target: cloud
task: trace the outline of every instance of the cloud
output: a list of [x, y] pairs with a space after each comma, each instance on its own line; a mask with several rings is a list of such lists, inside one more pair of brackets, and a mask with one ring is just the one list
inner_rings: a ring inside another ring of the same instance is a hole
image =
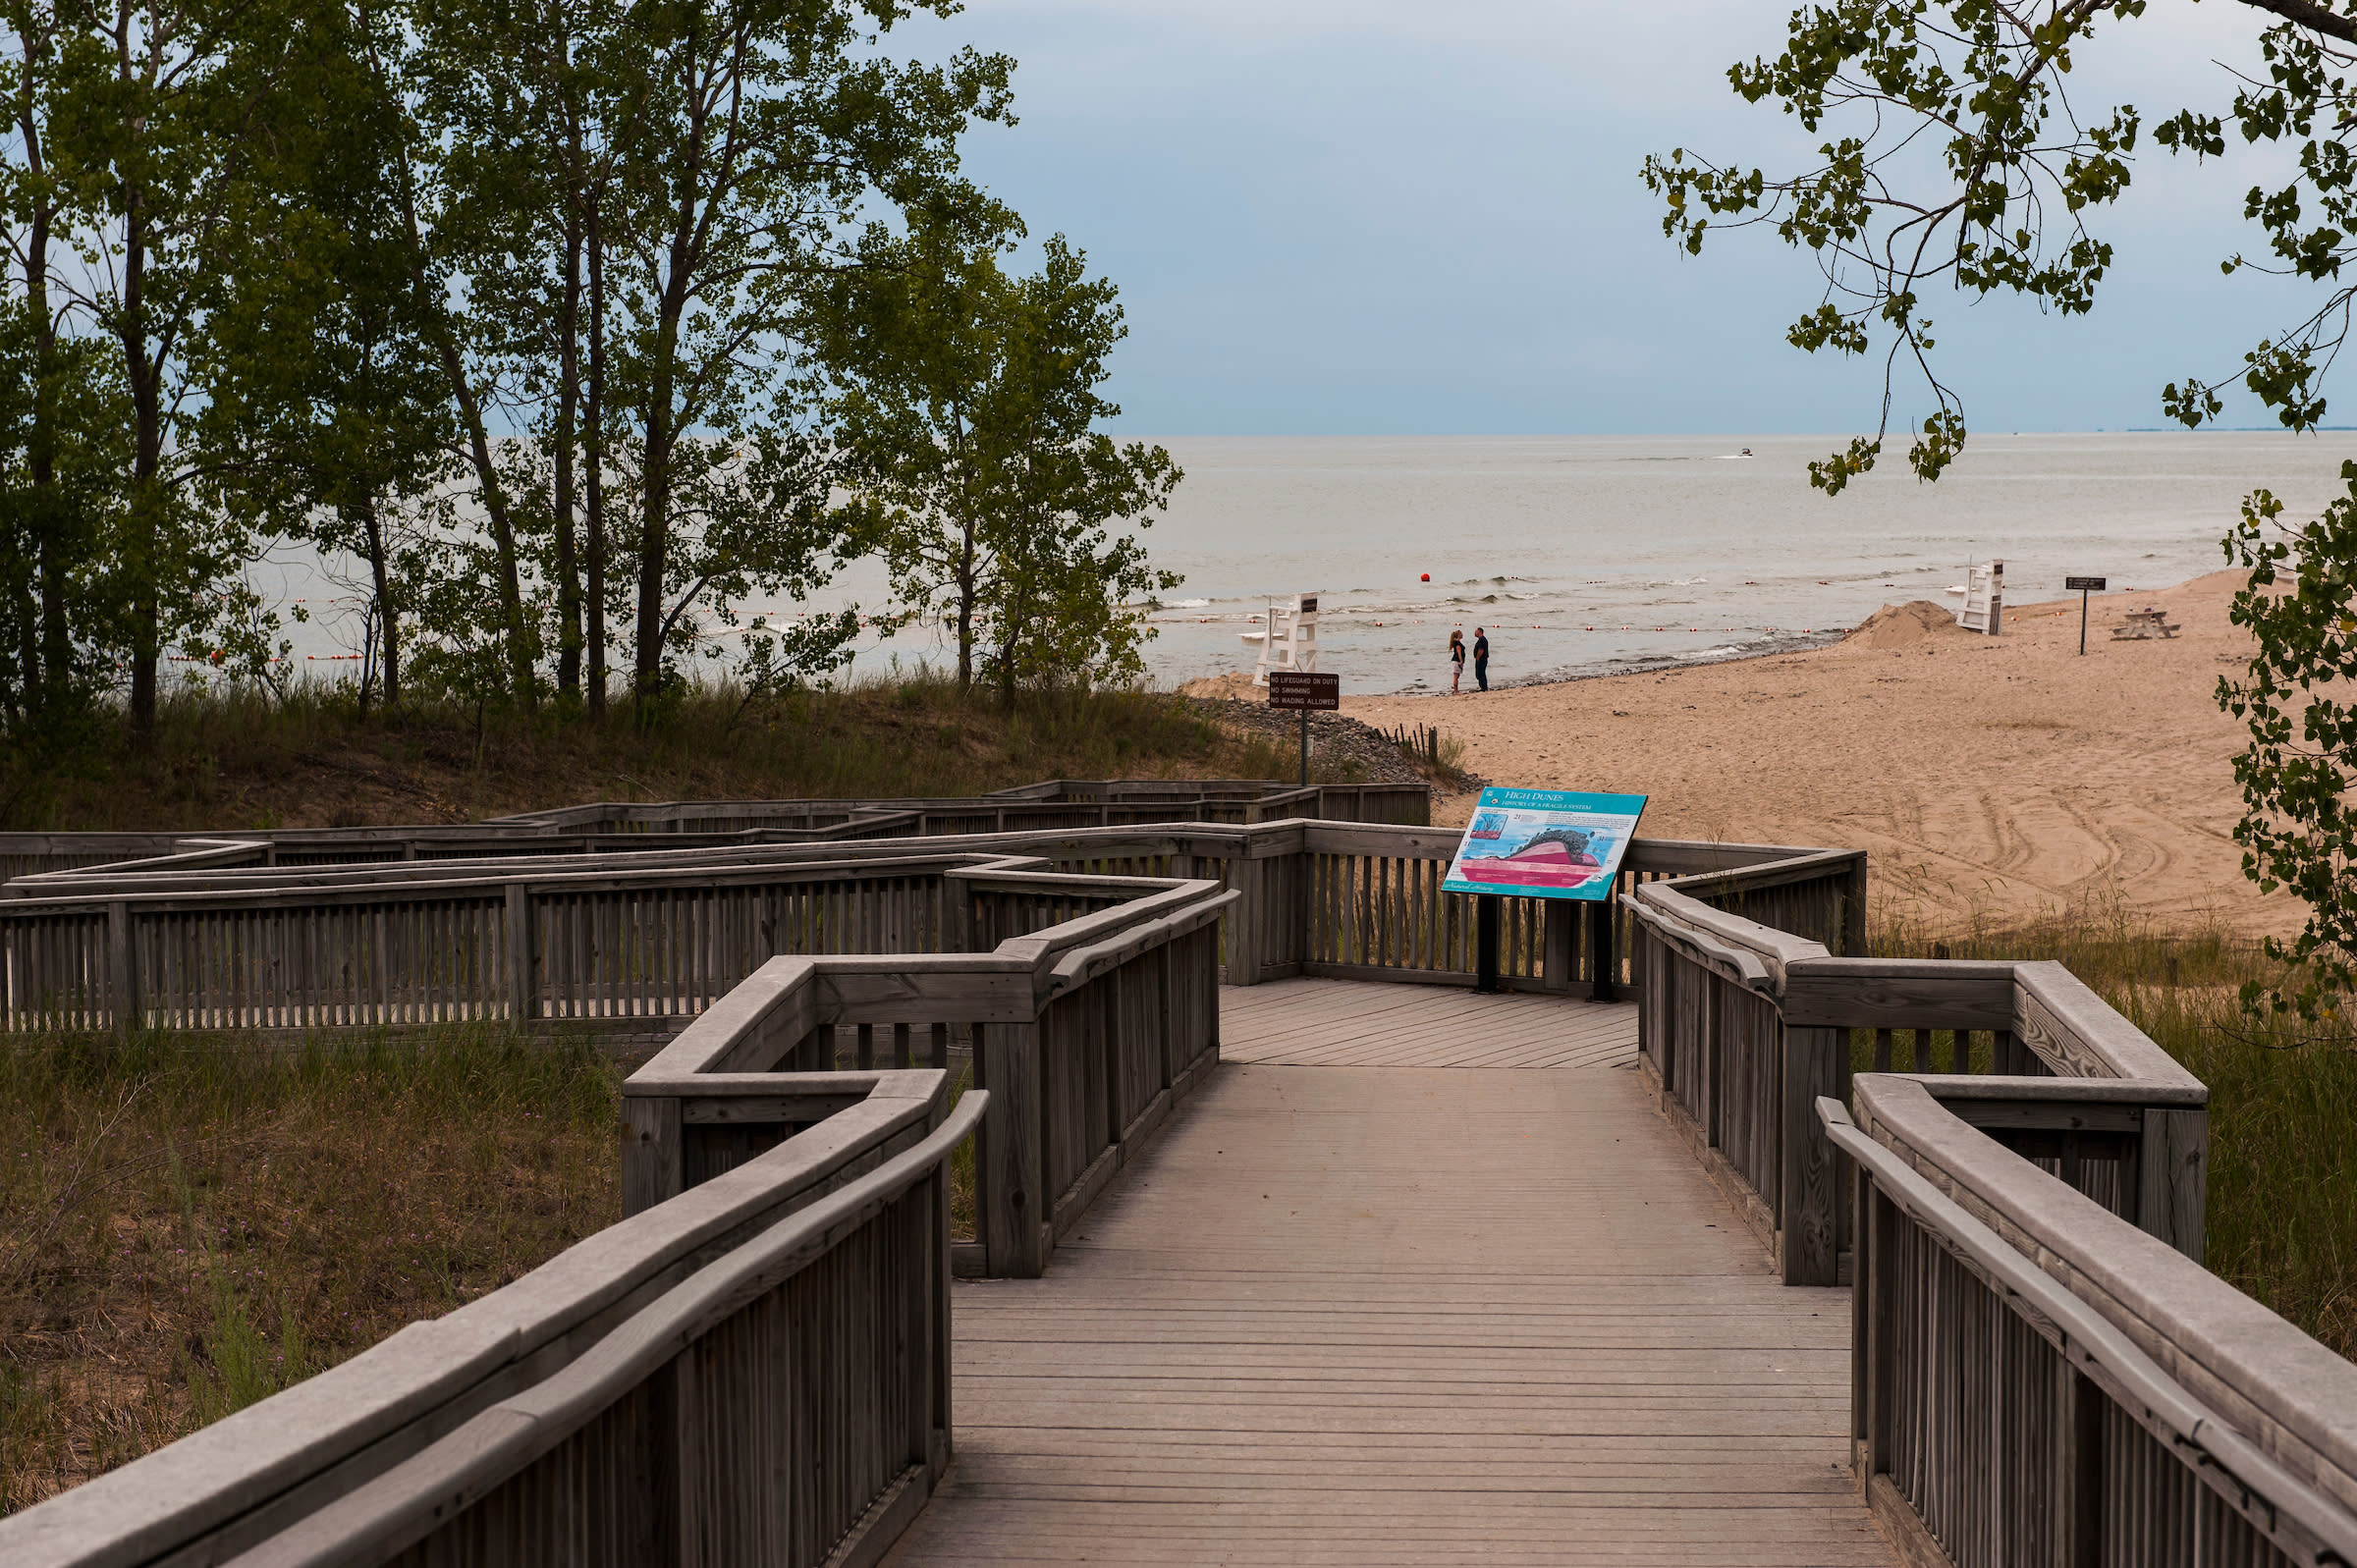
[[[1820, 288], [1812, 264], [1765, 233], [1716, 235], [1699, 259], [1674, 252], [1635, 173], [1645, 154], [1684, 145], [1778, 168], [1803, 159], [1817, 139], [1771, 106], [1747, 106], [1727, 89], [1728, 63], [1781, 47], [1784, 8], [1751, 4], [1568, 5], [1520, 0], [1445, 7], [1381, 0], [977, 0], [956, 18], [905, 25], [887, 47], [930, 53], [966, 41], [1015, 57], [1018, 127], [975, 132], [968, 167], [1042, 234], [1067, 232], [1121, 288], [1132, 333], [1114, 360], [1128, 429], [1164, 433], [1845, 430], [1871, 425], [1880, 403], [1880, 364], [1810, 359], [1782, 343], [1782, 329]], [[2254, 237], [2240, 219], [2241, 189], [2281, 165], [2281, 153], [2237, 149], [2224, 166], [2196, 169], [2146, 141], [2128, 199], [2095, 223], [2121, 250], [2092, 321], [2055, 321], [2013, 300], [1936, 299], [1950, 370], [1987, 428], [2079, 428], [2155, 423], [2159, 382], [2200, 367], [2227, 368], [2304, 294], [2261, 279], [2220, 279], [2216, 261]], [[2252, 65], [2257, 25], [2245, 6], [2161, 6], [2079, 48], [2071, 93], [2090, 113], [2134, 100], [2152, 120], [2188, 101], [2220, 107], [2231, 91], [2220, 63]]]

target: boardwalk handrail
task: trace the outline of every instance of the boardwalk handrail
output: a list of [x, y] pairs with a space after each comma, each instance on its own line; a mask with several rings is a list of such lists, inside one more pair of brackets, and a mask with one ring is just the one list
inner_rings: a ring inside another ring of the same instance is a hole
[[1775, 927], [1697, 902], [1683, 883], [1662, 882], [1629, 893], [1644, 976], [1639, 1059], [1669, 1118], [1773, 1247], [1788, 1282], [1829, 1283], [1853, 1275], [1853, 1436], [1856, 1480], [1905, 1561], [1960, 1564], [2216, 1561], [2332, 1564], [2357, 1562], [2357, 1369], [2203, 1268], [2208, 1088], [2058, 963], [1848, 958]]
[[[1469, 985], [1476, 981], [1476, 894], [1442, 892], [1445, 871], [1460, 840], [1455, 831], [1305, 821], [1250, 830], [1245, 857], [1227, 866], [1227, 881], [1246, 895], [1231, 934], [1231, 984], [1297, 976]], [[1849, 952], [1862, 944], [1865, 855], [1855, 851], [1637, 838], [1630, 843], [1615, 885], [1623, 893], [1646, 884], [1693, 885], [1698, 895], [1755, 904]], [[1623, 957], [1629, 949], [1626, 916], [1616, 899], [1590, 904], [1584, 921], [1577, 906], [1561, 900], [1493, 896], [1498, 913], [1503, 989], [1563, 994], [1584, 986], [1600, 1000], [1636, 978]]]
[[[985, 930], [959, 930], [969, 911], [935, 885], [985, 873], [1212, 877], [1240, 893], [1222, 940], [1227, 979], [1240, 985], [1301, 973], [1472, 984], [1473, 897], [1437, 890], [1455, 836], [1413, 827], [1290, 821], [1253, 825], [1177, 824], [810, 844], [712, 844], [649, 851], [628, 837], [615, 851], [554, 861], [539, 855], [334, 866], [181, 865], [18, 880], [0, 901], [9, 1027], [322, 1027], [487, 1018], [565, 1021], [661, 1039], [774, 951], [923, 951], [991, 946], [1054, 900], [998, 899], [972, 911]], [[1626, 946], [1608, 907], [1583, 926], [1559, 902], [1503, 899], [1507, 987], [1561, 992], [1620, 982]], [[1763, 846], [1638, 840], [1622, 876], [1625, 885], [1715, 867], [1836, 910], [1856, 878], [1856, 857]], [[897, 911], [877, 919], [817, 892], [842, 875], [866, 877]]]
[[[694, 1420], [676, 1420], [678, 1492], [696, 1483], [696, 1511], [682, 1510], [676, 1541], [682, 1560], [804, 1562], [875, 1560], [920, 1509], [951, 1456], [946, 1387], [914, 1380], [904, 1390], [889, 1385], [873, 1407], [851, 1409], [820, 1464], [831, 1470], [880, 1445], [888, 1456], [849, 1509], [839, 1502], [822, 1529], [797, 1528], [803, 1487], [776, 1486], [774, 1472], [796, 1468], [792, 1415], [762, 1408], [774, 1386], [798, 1380], [765, 1376], [750, 1356], [787, 1353], [791, 1338], [734, 1356], [742, 1366], [707, 1365], [697, 1351], [720, 1328], [754, 1317], [800, 1274], [874, 1223], [921, 1182], [938, 1189], [949, 1155], [981, 1121], [988, 1095], [976, 1090], [922, 1143], [787, 1218], [676, 1286], [558, 1373], [479, 1413], [433, 1445], [260, 1544], [240, 1560], [254, 1568], [356, 1568], [480, 1538], [543, 1537], [530, 1558], [550, 1562], [625, 1558], [645, 1541], [630, 1511], [593, 1494], [600, 1481], [631, 1479], [626, 1460], [610, 1476], [584, 1475], [559, 1447], [668, 1377], [674, 1403], [697, 1404]], [[947, 1361], [947, 1312], [923, 1311], [914, 1325]], [[798, 1403], [816, 1415], [823, 1404], [803, 1390]], [[938, 1194], [921, 1207], [937, 1216], [946, 1206]], [[648, 1497], [642, 1513], [657, 1514], [664, 1499]], [[561, 1545], [545, 1539], [571, 1524]], [[842, 1487], [809, 1487], [817, 1498]], [[946, 1309], [945, 1298], [912, 1305]]]
[[[768, 956], [781, 951], [914, 953], [961, 950], [983, 925], [988, 946], [1151, 895], [1166, 883], [1046, 873], [1039, 859], [969, 851], [894, 853], [859, 846], [755, 857], [690, 852], [685, 859], [505, 863], [428, 878], [237, 879], [217, 887], [176, 873], [110, 884], [101, 894], [0, 899], [0, 952], [6, 955], [5, 1024], [11, 1028], [320, 1028], [497, 1019], [522, 1024], [549, 1021], [665, 1039]], [[985, 896], [978, 889], [1014, 889], [1029, 873], [1029, 896]]]
[[233, 839], [246, 846], [238, 856], [262, 864], [369, 863], [479, 857], [492, 850], [540, 855], [603, 852], [620, 837], [656, 835], [709, 843], [818, 843], [884, 837], [921, 837], [1196, 821], [1241, 825], [1305, 814], [1338, 821], [1423, 823], [1430, 821], [1430, 787], [1420, 784], [1320, 784], [1304, 790], [1277, 781], [1056, 781], [978, 797], [697, 802], [602, 802], [473, 823], [334, 829], [259, 829], [194, 836], [165, 833], [0, 833], [0, 879], [57, 875], [141, 863], [158, 866], [209, 847], [205, 840]]
[[631, 1212], [660, 1203], [792, 1134], [801, 1108], [777, 1100], [781, 1073], [817, 1084], [842, 1064], [841, 1030], [855, 1030], [860, 1067], [879, 1056], [887, 1029], [896, 1065], [907, 1064], [920, 1029], [943, 1062], [953, 1025], [973, 1043], [974, 1081], [993, 1092], [997, 1108], [982, 1133], [976, 1167], [977, 1250], [965, 1262], [972, 1271], [1037, 1277], [1060, 1240], [1110, 1179], [1218, 1061], [1217, 926], [1238, 896], [1208, 880], [1076, 879], [1000, 874], [1037, 888], [1066, 881], [1126, 886], [1140, 893], [1121, 905], [1002, 942], [989, 953], [770, 959], [625, 1082], [625, 1204]]
[[[834, 1302], [849, 1318], [811, 1326], [822, 1352], [848, 1356], [880, 1336], [858, 1326], [863, 1313], [883, 1324], [882, 1348], [927, 1413], [920, 1492], [929, 1491], [948, 1456], [947, 1198], [941, 1167], [951, 1145], [987, 1108], [972, 1096], [952, 1115], [943, 1072], [841, 1074], [822, 1086], [776, 1080], [773, 1094], [810, 1099], [814, 1125], [744, 1165], [586, 1238], [521, 1278], [434, 1320], [413, 1324], [340, 1365], [132, 1463], [0, 1522], [0, 1560], [99, 1568], [166, 1561], [225, 1561], [396, 1468], [486, 1411], [541, 1384], [637, 1324], [642, 1333], [615, 1341], [615, 1351], [645, 1342], [646, 1315], [762, 1237], [829, 1195], [884, 1166], [930, 1188], [895, 1238], [878, 1238], [873, 1251], [899, 1271], [839, 1280]], [[865, 1497], [838, 1487], [814, 1518], [839, 1536], [906, 1473], [901, 1465]], [[726, 1484], [775, 1493], [766, 1476], [721, 1468], [707, 1473], [706, 1505]], [[749, 1378], [735, 1394], [721, 1385], [703, 1414], [722, 1417], [775, 1382]], [[810, 1403], [824, 1391], [796, 1382], [784, 1395], [822, 1427], [830, 1412]], [[674, 1417], [680, 1441], [691, 1439], [693, 1423]]]
[[[1877, 1067], [1890, 1068], [1898, 1034], [1912, 1034], [1914, 1074], [1950, 1109], [2196, 1260], [2202, 1256], [2208, 1100], [2206, 1087], [2056, 963], [1843, 958], [1783, 931], [1699, 903], [1676, 883], [1641, 887], [1626, 901], [1641, 934], [1640, 1062], [1670, 1118], [1775, 1254], [1788, 1283], [1835, 1283], [1851, 1228], [1832, 1152], [1812, 1109], [1819, 1096], [1845, 1096], [1851, 1072], [1851, 1030], [1873, 1030]], [[1945, 1073], [1933, 1057], [1941, 1033], [1948, 1036]]]
[[[1962, 1563], [2128, 1561], [2105, 1537], [2127, 1527], [2141, 1562], [2191, 1560], [2198, 1541], [2212, 1562], [2357, 1563], [2357, 1370], [2166, 1246], [1956, 1122], [1921, 1081], [1871, 1073], [1855, 1080], [1861, 1123], [1836, 1099], [1815, 1108], [1832, 1140], [1855, 1162], [1861, 1261], [1853, 1301], [1856, 1465], [1871, 1505], [1893, 1535]], [[1927, 1397], [1927, 1385], [1951, 1380], [1946, 1397]]]

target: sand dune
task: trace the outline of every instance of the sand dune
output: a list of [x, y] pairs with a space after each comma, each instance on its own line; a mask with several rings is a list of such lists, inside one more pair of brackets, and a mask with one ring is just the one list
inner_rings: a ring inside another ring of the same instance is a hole
[[[2224, 618], [2240, 574], [2222, 571], [2167, 590], [2097, 599], [2085, 659], [2077, 656], [2079, 602], [2009, 606], [2001, 637], [1962, 632], [1945, 605], [1888, 606], [1840, 644], [1809, 652], [1677, 671], [1438, 697], [1345, 697], [1344, 710], [1377, 724], [1431, 723], [1466, 741], [1469, 767], [1496, 783], [1647, 793], [1647, 835], [1868, 848], [1878, 911], [1946, 923], [2117, 907], [2175, 926], [2217, 921], [2246, 932], [2296, 930], [2302, 907], [2282, 893], [2263, 898], [2243, 877], [2231, 831], [2242, 809], [2228, 765], [2244, 732], [2211, 698], [2218, 676], [2248, 658], [2251, 642]], [[2161, 606], [2184, 628], [2173, 640], [2112, 641], [2125, 609]], [[1462, 823], [1471, 797], [1442, 800], [1441, 821]], [[1511, 676], [1512, 645], [1501, 637], [1492, 675]]]

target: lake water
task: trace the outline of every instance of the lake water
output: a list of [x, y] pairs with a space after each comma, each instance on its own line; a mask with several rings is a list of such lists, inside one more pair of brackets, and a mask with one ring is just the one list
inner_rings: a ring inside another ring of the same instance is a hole
[[[1968, 564], [2002, 559], [2009, 603], [2060, 596], [2065, 574], [2107, 575], [2115, 593], [2160, 588], [2226, 566], [2218, 544], [2252, 487], [2274, 488], [2296, 521], [2344, 490], [2337, 468], [2357, 447], [2345, 433], [1975, 435], [1962, 460], [1935, 486], [1917, 484], [1898, 456], [1835, 499], [1808, 487], [1805, 464], [1837, 445], [1832, 437], [1193, 438], [1164, 441], [1187, 473], [1171, 512], [1147, 536], [1153, 558], [1186, 576], [1156, 616], [1148, 665], [1163, 683], [1252, 665], [1239, 637], [1275, 599], [1310, 590], [1322, 594], [1321, 665], [1358, 693], [1446, 688], [1448, 631], [1488, 628], [1494, 684], [1552, 679], [1760, 652], [1846, 629], [1885, 603], [1926, 598], [1948, 605]], [[306, 597], [316, 619], [299, 631], [298, 664], [356, 646], [353, 601], [301, 559], [288, 559], [260, 575], [288, 599]], [[932, 632], [915, 628], [862, 650], [857, 668], [942, 657]], [[882, 602], [882, 575], [870, 564], [850, 570], [823, 602]]]
[[1188, 576], [1160, 615], [1150, 662], [1166, 680], [1251, 666], [1253, 655], [1237, 638], [1273, 596], [1321, 590], [1321, 668], [1342, 674], [1345, 691], [1445, 689], [1448, 631], [1489, 629], [1494, 684], [1610, 673], [1674, 660], [1744, 655], [1854, 625], [1884, 603], [1925, 598], [1953, 606], [1968, 563], [2003, 560], [2008, 602], [2062, 596], [2064, 575], [2106, 575], [2114, 591], [2161, 588], [2226, 566], [2219, 544], [2252, 487], [2272, 487], [2296, 520], [2343, 490], [2337, 468], [2357, 444], [2342, 434], [2122, 434], [1974, 436], [1965, 457], [1934, 486], [1919, 485], [1897, 457], [1834, 499], [1808, 487], [1805, 463], [1834, 450], [1830, 438], [1194, 439], [1165, 442], [1187, 472], [1171, 516], [1150, 532], [1156, 558]]

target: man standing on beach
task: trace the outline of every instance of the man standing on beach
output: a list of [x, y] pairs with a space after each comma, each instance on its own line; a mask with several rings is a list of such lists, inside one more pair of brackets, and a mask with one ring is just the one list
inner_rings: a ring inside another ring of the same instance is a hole
[[1484, 628], [1477, 626], [1472, 649], [1472, 656], [1478, 688], [1484, 691], [1488, 690], [1487, 670], [1490, 654], [1490, 648]]

